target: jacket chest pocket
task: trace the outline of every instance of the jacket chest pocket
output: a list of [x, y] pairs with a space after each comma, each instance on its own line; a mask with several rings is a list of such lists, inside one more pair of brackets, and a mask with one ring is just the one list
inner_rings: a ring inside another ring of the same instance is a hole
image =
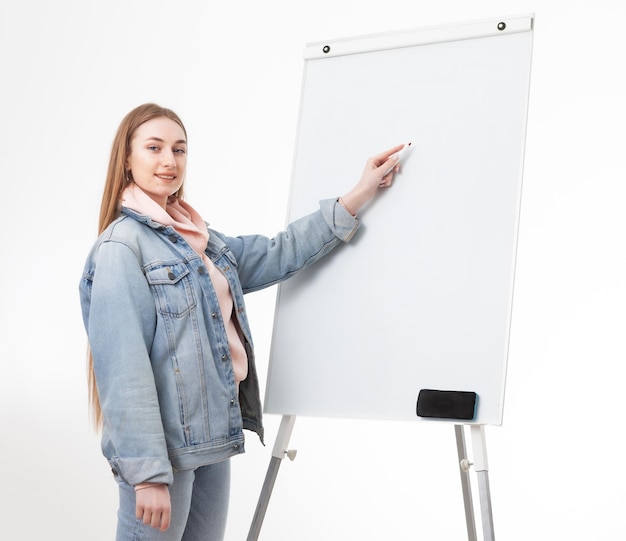
[[157, 308], [161, 314], [179, 318], [185, 315], [196, 306], [196, 301], [191, 281], [189, 270], [186, 265], [180, 264], [172, 264], [149, 267], [146, 271], [146, 277], [154, 296]]

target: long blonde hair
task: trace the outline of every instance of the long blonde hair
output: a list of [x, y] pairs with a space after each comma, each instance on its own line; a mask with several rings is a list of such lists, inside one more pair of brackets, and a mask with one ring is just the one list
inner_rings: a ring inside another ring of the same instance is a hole
[[[98, 229], [100, 235], [120, 214], [122, 192], [129, 181], [129, 172], [127, 168], [128, 159], [131, 152], [131, 140], [138, 127], [152, 119], [164, 117], [174, 121], [182, 128], [186, 139], [187, 135], [186, 130], [181, 120], [175, 112], [153, 103], [146, 103], [135, 108], [126, 115], [120, 124], [113, 142], [100, 209]], [[103, 419], [96, 383], [92, 353], [89, 349], [88, 356], [88, 386], [90, 410], [94, 424], [98, 429], [102, 427]], [[182, 200], [183, 194], [183, 184], [174, 195]]]

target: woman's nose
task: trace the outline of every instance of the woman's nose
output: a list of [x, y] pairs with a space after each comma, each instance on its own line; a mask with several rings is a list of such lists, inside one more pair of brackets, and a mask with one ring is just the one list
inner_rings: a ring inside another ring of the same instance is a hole
[[176, 161], [173, 152], [169, 151], [164, 151], [162, 154], [162, 165], [168, 167], [172, 167], [172, 168], [176, 166]]

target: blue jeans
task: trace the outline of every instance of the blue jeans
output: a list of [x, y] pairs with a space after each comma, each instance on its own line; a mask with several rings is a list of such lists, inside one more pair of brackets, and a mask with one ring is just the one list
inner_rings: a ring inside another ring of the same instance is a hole
[[225, 532], [230, 492], [230, 460], [225, 460], [214, 464], [200, 467], [194, 470], [182, 470], [174, 473], [174, 480], [169, 489], [172, 509], [170, 527], [163, 532], [146, 525], [135, 517], [135, 488], [118, 478], [120, 498], [116, 541], [223, 541]]

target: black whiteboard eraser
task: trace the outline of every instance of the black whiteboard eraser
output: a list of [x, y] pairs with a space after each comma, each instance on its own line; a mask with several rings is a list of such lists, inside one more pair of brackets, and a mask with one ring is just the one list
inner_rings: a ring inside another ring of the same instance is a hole
[[447, 419], [474, 420], [476, 410], [477, 396], [476, 392], [464, 391], [438, 390], [430, 389], [422, 389], [419, 393], [417, 403], [417, 416], [422, 417]]

